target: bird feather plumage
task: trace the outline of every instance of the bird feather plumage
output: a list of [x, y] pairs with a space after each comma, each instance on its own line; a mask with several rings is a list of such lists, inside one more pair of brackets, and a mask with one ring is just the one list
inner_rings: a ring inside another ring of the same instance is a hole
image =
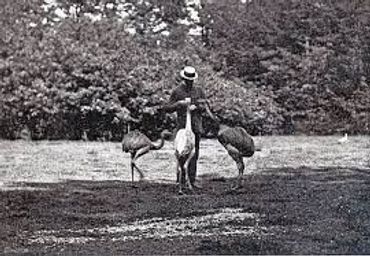
[[177, 132], [176, 136], [174, 146], [175, 144], [175, 154], [180, 157], [183, 157], [189, 155], [194, 148], [195, 146], [195, 136], [193, 132], [185, 129], [181, 129]]
[[134, 181], [134, 171], [135, 167], [139, 173], [141, 178], [145, 177], [142, 172], [137, 166], [135, 162], [138, 158], [146, 154], [151, 150], [158, 150], [164, 146], [164, 137], [168, 134], [168, 130], [164, 130], [161, 134], [161, 139], [155, 142], [150, 140], [147, 136], [139, 131], [135, 130], [127, 133], [124, 137], [122, 141], [122, 150], [127, 153], [128, 151], [131, 155], [131, 165], [132, 177], [132, 181]]
[[[179, 177], [179, 193], [182, 194], [182, 178], [184, 172], [185, 181], [188, 185], [189, 189], [192, 189], [192, 184], [190, 183], [189, 174], [188, 170], [190, 161], [194, 155], [195, 151], [195, 136], [192, 130], [191, 123], [191, 116], [190, 105], [188, 105], [186, 115], [186, 124], [184, 129], [181, 129], [177, 132], [174, 143], [175, 150], [175, 154], [177, 161], [177, 177]], [[190, 97], [185, 100], [190, 104]]]
[[125, 135], [122, 141], [122, 148], [124, 152], [133, 152], [139, 150], [139, 149], [147, 146], [150, 145], [150, 149], [155, 150], [157, 150], [163, 147], [164, 143], [163, 133], [161, 134], [161, 138], [157, 141], [152, 141], [145, 135], [139, 131], [135, 130], [131, 131]]
[[348, 140], [348, 135], [346, 132], [343, 137], [339, 139], [338, 138], [338, 143], [343, 144], [341, 143], [346, 143]]
[[224, 147], [228, 144], [229, 144], [238, 150], [240, 154], [244, 157], [249, 157], [253, 155], [255, 151], [255, 148], [253, 138], [246, 132], [244, 128], [240, 127], [228, 127], [224, 129], [222, 129], [218, 132], [217, 137], [219, 141]]

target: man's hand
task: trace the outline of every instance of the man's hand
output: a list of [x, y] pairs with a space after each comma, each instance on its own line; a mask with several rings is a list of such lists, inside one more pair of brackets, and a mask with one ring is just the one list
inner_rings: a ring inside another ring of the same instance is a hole
[[177, 103], [179, 106], [186, 107], [191, 104], [191, 102], [185, 99], [183, 100], [181, 100], [177, 101]]
[[192, 104], [193, 105], [190, 105], [189, 109], [191, 110], [189, 111], [193, 111], [198, 108], [197, 107], [197, 106]]

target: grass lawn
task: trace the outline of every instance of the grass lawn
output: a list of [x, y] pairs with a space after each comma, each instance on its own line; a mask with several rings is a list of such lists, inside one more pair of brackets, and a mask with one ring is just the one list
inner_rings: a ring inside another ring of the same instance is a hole
[[245, 159], [246, 167], [243, 188], [237, 191], [229, 190], [234, 178], [238, 174], [235, 164], [216, 140], [202, 140], [198, 171], [198, 181], [202, 188], [183, 196], [178, 196], [175, 181], [175, 161], [171, 142], [167, 142], [163, 149], [149, 153], [137, 161], [147, 175], [143, 182], [137, 182], [137, 188], [132, 188], [128, 154], [124, 154], [119, 143], [55, 141], [28, 142], [24, 141], [0, 141], [0, 231], [0, 253], [11, 254], [51, 254], [74, 255], [79, 254], [100, 255], [123, 254], [355, 254], [370, 254], [370, 138], [365, 136], [350, 137], [346, 144], [337, 144], [338, 137], [268, 136], [256, 138], [256, 143], [262, 146], [262, 150], [249, 159]]

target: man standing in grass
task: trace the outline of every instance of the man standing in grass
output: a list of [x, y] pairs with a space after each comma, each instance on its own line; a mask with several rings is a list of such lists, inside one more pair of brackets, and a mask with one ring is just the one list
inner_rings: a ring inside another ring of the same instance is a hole
[[199, 155], [199, 150], [200, 138], [203, 131], [202, 122], [202, 118], [201, 114], [205, 109], [204, 104], [196, 103], [201, 99], [205, 100], [205, 94], [204, 90], [200, 87], [194, 85], [194, 81], [197, 79], [198, 75], [194, 67], [187, 66], [179, 73], [182, 79], [182, 83], [172, 91], [169, 102], [164, 108], [166, 110], [170, 112], [177, 111], [177, 130], [185, 128], [186, 120], [186, 112], [188, 103], [185, 100], [185, 98], [191, 98], [191, 103], [190, 108], [192, 115], [192, 129], [195, 135], [195, 155], [191, 160], [189, 166], [189, 176], [190, 182], [195, 188], [194, 184], [196, 179], [197, 166], [197, 162]]

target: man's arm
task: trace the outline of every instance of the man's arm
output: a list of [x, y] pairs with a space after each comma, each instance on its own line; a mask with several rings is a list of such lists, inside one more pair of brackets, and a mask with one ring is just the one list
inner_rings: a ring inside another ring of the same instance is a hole
[[206, 106], [208, 103], [206, 98], [205, 91], [201, 88], [199, 88], [198, 95], [197, 99], [195, 100], [194, 105], [195, 105], [192, 110], [196, 110], [201, 112], [206, 111]]
[[180, 100], [176, 91], [177, 90], [174, 90], [171, 95], [168, 103], [164, 105], [162, 109], [169, 112], [173, 112], [177, 110], [186, 106], [186, 101], [184, 100]]
[[194, 110], [207, 113], [207, 114], [212, 120], [217, 121], [218, 121], [217, 117], [212, 113], [211, 108], [209, 102], [206, 98], [205, 91], [202, 89], [200, 89], [199, 95], [199, 99], [197, 99], [195, 103], [192, 108], [193, 108], [192, 111], [194, 111]]

